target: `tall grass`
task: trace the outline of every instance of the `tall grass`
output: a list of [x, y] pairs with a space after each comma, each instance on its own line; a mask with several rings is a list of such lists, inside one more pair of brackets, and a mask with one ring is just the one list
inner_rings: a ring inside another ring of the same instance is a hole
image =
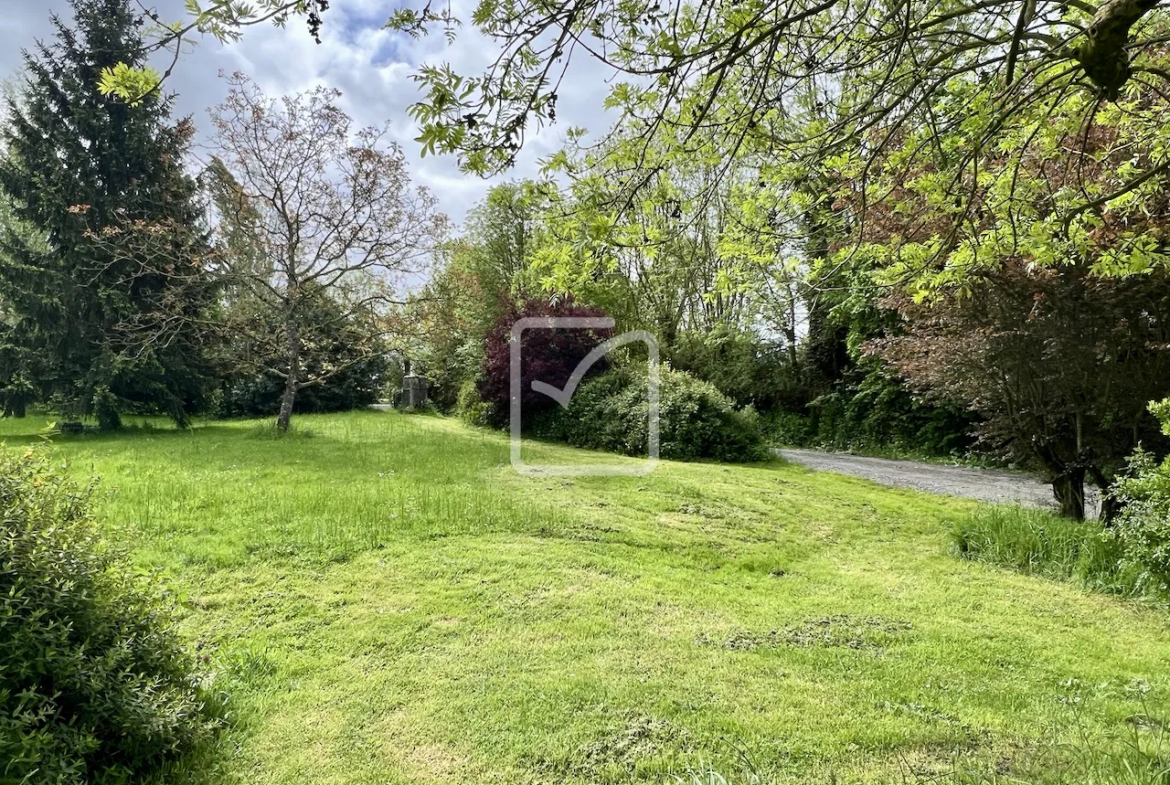
[[1089, 696], [1082, 694], [1086, 686], [1075, 682], [1065, 684], [1068, 691], [1063, 703], [1071, 715], [1061, 728], [1052, 728], [1032, 749], [1014, 757], [1006, 767], [1003, 761], [995, 761], [992, 769], [968, 765], [955, 766], [952, 778], [941, 780], [959, 785], [1017, 785], [1022, 782], [1046, 785], [1170, 785], [1170, 732], [1163, 709], [1149, 698], [1149, 685], [1137, 679], [1123, 689], [1127, 697], [1137, 701], [1140, 710], [1128, 716], [1120, 727], [1103, 732], [1093, 728], [1084, 715]]
[[[922, 765], [903, 759], [900, 771], [890, 773], [886, 782], [910, 785], [1170, 785], [1170, 731], [1163, 719], [1150, 713], [1151, 707], [1143, 701], [1142, 710], [1126, 719], [1125, 730], [1103, 736], [1092, 729], [1080, 714], [1079, 698], [1077, 703], [1068, 705], [1073, 715], [1069, 724], [1061, 730], [1053, 729], [1034, 744], [1014, 752], [1010, 757], [986, 751], [960, 752], [941, 766]], [[783, 780], [759, 772], [751, 759], [741, 754], [739, 766], [723, 771], [702, 763], [664, 781], [670, 785], [776, 785]], [[830, 785], [851, 780], [830, 769], [804, 781]]]
[[507, 471], [508, 443], [504, 437], [463, 430], [452, 423], [379, 412], [357, 412], [334, 416], [300, 415], [288, 433], [278, 433], [269, 420], [216, 422], [180, 433], [163, 425], [134, 434], [88, 434], [54, 439], [56, 445], [73, 449], [77, 468], [101, 467], [100, 511], [105, 519], [122, 521], [135, 530], [139, 548], [161, 554], [180, 554], [184, 563], [206, 562], [225, 567], [239, 564], [255, 555], [335, 558], [408, 541], [492, 533], [561, 531], [573, 512], [536, 496], [518, 498]]
[[980, 507], [953, 526], [951, 538], [960, 555], [965, 558], [1004, 566], [1023, 572], [1063, 580], [1074, 580], [1093, 590], [1129, 595], [1138, 593], [1136, 572], [1123, 566], [1123, 555], [1120, 543], [1097, 522], [1071, 520], [1043, 510], [1006, 505]]

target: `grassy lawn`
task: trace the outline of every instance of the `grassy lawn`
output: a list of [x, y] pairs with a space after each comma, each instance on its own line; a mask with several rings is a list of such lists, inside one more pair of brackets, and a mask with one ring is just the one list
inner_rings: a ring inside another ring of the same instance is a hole
[[[254, 422], [214, 423], [183, 433], [160, 427], [54, 439], [53, 448], [80, 473], [101, 475], [101, 514], [132, 528], [137, 558], [161, 569], [182, 600], [182, 628], [231, 696], [238, 722], [224, 746], [225, 768], [247, 783], [605, 783], [671, 780], [668, 775], [709, 767], [743, 783], [749, 767], [771, 782], [915, 782], [955, 768], [954, 758], [1010, 773], [1056, 741], [1079, 739], [1092, 750], [1111, 749], [1165, 705], [1170, 658], [1170, 618], [1162, 612], [1055, 582], [955, 559], [945, 529], [971, 505], [776, 463], [746, 467], [666, 462], [648, 478], [523, 479], [509, 468], [507, 440], [445, 419], [373, 412], [296, 419], [300, 433], [276, 440]], [[43, 419], [0, 422], [0, 435], [11, 445], [36, 441]], [[543, 444], [528, 458], [558, 463], [595, 460], [595, 455]], [[1142, 681], [1151, 688], [1144, 705], [1131, 687]]]

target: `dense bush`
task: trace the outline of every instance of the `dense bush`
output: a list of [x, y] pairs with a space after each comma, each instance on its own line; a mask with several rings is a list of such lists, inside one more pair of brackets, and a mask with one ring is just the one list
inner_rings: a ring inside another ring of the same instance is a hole
[[17, 453], [0, 452], [0, 708], [0, 781], [18, 783], [137, 783], [167, 767], [211, 737], [219, 722], [205, 705], [202, 690], [190, 662], [172, 633], [164, 609], [132, 573], [122, 553], [101, 538], [89, 510], [89, 492], [68, 481], [63, 468], [37, 451]]
[[[701, 381], [686, 373], [662, 366], [660, 380], [660, 454], [662, 458], [682, 460], [711, 459], [732, 462], [764, 460], [770, 457], [757, 414], [750, 408], [737, 410], [729, 399], [709, 383]], [[536, 422], [535, 430], [538, 435], [565, 441], [576, 446], [644, 456], [648, 450], [649, 410], [646, 376], [623, 368], [617, 368], [582, 383], [567, 409], [558, 409]]]
[[1123, 564], [1122, 549], [1116, 538], [1099, 523], [1069, 519], [1044, 510], [1002, 505], [981, 507], [953, 526], [951, 537], [960, 555], [966, 558], [1000, 565], [1020, 571], [1060, 579], [1075, 579], [1092, 589], [1128, 594], [1136, 593], [1139, 588], [1136, 573]]
[[[1144, 588], [1170, 594], [1170, 458], [1158, 463], [1150, 454], [1139, 449], [1131, 459], [1127, 470], [1111, 487], [1110, 494], [1120, 511], [1115, 521], [1114, 531], [1124, 550], [1126, 562], [1140, 572], [1140, 580]], [[1151, 406], [1151, 410], [1160, 421], [1164, 432], [1170, 436], [1170, 398]]]
[[781, 344], [762, 340], [751, 331], [720, 326], [710, 330], [686, 330], [681, 332], [666, 352], [673, 367], [708, 382], [741, 406], [750, 405], [760, 411], [782, 408], [792, 410], [803, 405], [806, 401], [805, 392], [801, 387], [796, 364]]
[[767, 417], [767, 430], [774, 443], [881, 454], [897, 454], [930, 457], [965, 457], [971, 454], [975, 445], [977, 417], [954, 406], [924, 400], [915, 396], [869, 357], [848, 371], [834, 387], [816, 397], [801, 411], [771, 410]]
[[1170, 595], [1170, 466], [1166, 463], [1158, 464], [1146, 453], [1140, 452], [1131, 462], [1131, 473], [1116, 482], [1111, 490], [1114, 499], [1121, 503], [1121, 510], [1115, 521], [1115, 533], [1123, 548], [1126, 561], [1138, 569], [1143, 587]]
[[458, 417], [466, 423], [475, 426], [487, 426], [491, 424], [491, 406], [480, 399], [477, 382], [468, 379], [460, 387], [454, 408]]
[[[367, 358], [346, 367], [319, 383], [303, 387], [298, 391], [294, 409], [298, 413], [321, 413], [345, 411], [366, 407], [378, 402], [387, 386], [384, 377], [388, 367], [387, 358]], [[219, 417], [234, 417], [272, 416], [278, 412], [284, 383], [279, 377], [259, 373], [244, 375], [235, 375], [225, 383], [218, 408]]]

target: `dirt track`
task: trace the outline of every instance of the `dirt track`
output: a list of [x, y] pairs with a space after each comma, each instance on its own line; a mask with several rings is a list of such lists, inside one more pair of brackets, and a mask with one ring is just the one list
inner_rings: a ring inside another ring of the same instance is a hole
[[[1023, 505], [1052, 508], [1056, 505], [1050, 487], [1027, 475], [1010, 472], [941, 465], [914, 461], [895, 460], [795, 449], [783, 449], [777, 451], [784, 459], [818, 470], [836, 472], [860, 477], [886, 485], [916, 489], [932, 493], [969, 498], [995, 503], [1018, 503]], [[1095, 488], [1086, 488], [1086, 514], [1095, 514], [1096, 507]]]

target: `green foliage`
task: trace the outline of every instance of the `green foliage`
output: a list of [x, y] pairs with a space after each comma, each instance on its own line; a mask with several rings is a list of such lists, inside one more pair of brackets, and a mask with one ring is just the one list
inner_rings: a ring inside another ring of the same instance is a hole
[[[686, 373], [663, 366], [660, 370], [660, 456], [665, 459], [686, 460], [709, 459], [732, 462], [766, 461], [771, 456], [765, 444], [758, 416], [752, 408], [736, 409], [730, 399], [709, 383], [701, 381]], [[646, 374], [618, 368], [580, 384], [568, 409], [557, 409], [539, 422], [534, 431], [539, 435], [562, 440], [577, 446], [632, 455], [647, 455], [649, 433], [649, 406]]]
[[1026, 573], [1061, 579], [1074, 579], [1093, 589], [1124, 594], [1136, 594], [1140, 588], [1135, 571], [1124, 566], [1122, 548], [1115, 537], [1096, 522], [1075, 521], [1044, 510], [1003, 505], [980, 507], [952, 527], [951, 540], [962, 557], [1004, 566]]
[[769, 441], [773, 444], [796, 447], [812, 446], [817, 444], [817, 423], [813, 418], [805, 414], [795, 411], [775, 410], [761, 414], [762, 425]]
[[803, 395], [798, 378], [798, 369], [782, 346], [764, 342], [752, 331], [721, 324], [710, 330], [686, 330], [679, 334], [670, 350], [670, 362], [673, 367], [710, 383], [741, 406], [751, 405], [761, 411], [781, 407], [790, 409], [799, 404]]
[[121, 62], [112, 67], [107, 67], [102, 70], [98, 85], [99, 92], [105, 96], [116, 95], [133, 107], [141, 105], [151, 93], [160, 87], [161, 79], [158, 73], [149, 67], [133, 68]]
[[[26, 55], [24, 79], [8, 102], [0, 167], [0, 189], [12, 205], [12, 217], [0, 234], [0, 281], [6, 297], [1, 359], [23, 364], [23, 386], [33, 385], [41, 401], [55, 401], [72, 416], [97, 416], [104, 425], [117, 425], [119, 411], [149, 406], [184, 424], [203, 406], [213, 385], [202, 325], [215, 296], [206, 274], [188, 252], [205, 246], [193, 182], [182, 166], [194, 128], [187, 121], [170, 121], [171, 99], [155, 92], [134, 106], [108, 101], [97, 89], [98, 73], [123, 61], [135, 65], [144, 55], [130, 0], [72, 0], [76, 21], [72, 27], [55, 17], [56, 39]], [[120, 230], [136, 225], [181, 227], [191, 240], [164, 263], [121, 242]]]
[[[1116, 535], [1123, 547], [1128, 564], [1139, 571], [1143, 586], [1170, 595], [1170, 457], [1158, 463], [1151, 454], [1139, 448], [1129, 462], [1127, 469], [1110, 489], [1110, 494], [1122, 509], [1116, 523]], [[1160, 422], [1163, 433], [1170, 436], [1170, 399], [1150, 403], [1150, 410]]]
[[[183, 5], [188, 18], [184, 20], [165, 21], [152, 7], [148, 12], [144, 6], [143, 23], [148, 18], [153, 22], [144, 51], [171, 50], [176, 61], [183, 50], [197, 36], [210, 36], [223, 44], [240, 39], [243, 28], [267, 21], [283, 27], [293, 13], [305, 15], [309, 32], [320, 44], [321, 13], [328, 9], [328, 0], [254, 0], [248, 3], [241, 0], [207, 0], [205, 5], [198, 0], [184, 0]], [[102, 69], [97, 85], [101, 94], [111, 100], [135, 105], [160, 87], [162, 80], [170, 74], [170, 68], [163, 77], [135, 57]]]
[[0, 450], [0, 761], [0, 781], [7, 783], [131, 783], [157, 773], [210, 740], [221, 721], [205, 702], [207, 697], [189, 657], [180, 648], [155, 587], [146, 584], [131, 570], [122, 551], [103, 539], [90, 512], [90, 491], [68, 480], [64, 467], [41, 450]]
[[[898, 228], [855, 249], [878, 260], [882, 282], [907, 285], [922, 299], [965, 287], [979, 271], [993, 270], [1007, 260], [1024, 259], [1037, 268], [1056, 269], [1072, 260], [1088, 260], [1095, 274], [1105, 277], [1125, 277], [1167, 267], [1170, 260], [1160, 236], [1162, 194], [1159, 175], [1170, 163], [1162, 132], [1168, 105], [1159, 87], [1134, 79], [1107, 103], [1099, 96], [1054, 91], [998, 128], [993, 120], [995, 109], [981, 80], [955, 79], [930, 109], [946, 125], [949, 118], [971, 117], [944, 134], [924, 125], [907, 134], [898, 151], [885, 160], [865, 192], [869, 199], [894, 187], [899, 191], [889, 206]], [[925, 143], [947, 151], [940, 167], [915, 154]], [[1160, 48], [1147, 52], [1144, 66], [1156, 71], [1166, 67], [1166, 51]], [[1167, 31], [1167, 16], [1154, 13], [1143, 29], [1160, 37]], [[969, 223], [969, 198], [980, 199], [983, 220]], [[961, 174], [961, 166], [970, 166], [978, 154], [978, 176]], [[981, 147], [992, 136], [998, 137], [994, 146]]]
[[794, 445], [826, 447], [831, 449], [867, 452], [891, 450], [933, 457], [956, 457], [968, 455], [974, 445], [974, 417], [953, 404], [928, 402], [911, 394], [900, 381], [893, 377], [876, 361], [863, 359], [829, 390], [808, 404], [810, 414], [802, 427], [790, 420], [781, 420], [779, 424], [795, 437], [804, 434], [805, 441], [787, 443]]
[[530, 287], [527, 264], [534, 238], [534, 227], [539, 213], [532, 183], [499, 184], [491, 189], [485, 199], [469, 212], [463, 237], [445, 245], [440, 251], [439, 266], [427, 287], [410, 303], [408, 319], [421, 326], [422, 338], [404, 351], [431, 383], [430, 398], [442, 411], [456, 411], [457, 399], [469, 380], [477, 380], [485, 361], [484, 343], [492, 327]]
[[1122, 507], [1115, 523], [1116, 535], [1123, 547], [1126, 561], [1139, 571], [1143, 587], [1170, 595], [1170, 459], [1158, 463], [1149, 453], [1139, 449], [1131, 459], [1127, 470], [1110, 489], [1111, 495]]
[[[927, 292], [940, 287], [962, 287], [972, 271], [1014, 255], [1053, 268], [1097, 245], [1096, 271], [1119, 276], [1170, 263], [1161, 239], [1144, 225], [1165, 204], [1160, 180], [1170, 164], [1164, 137], [1168, 106], [1164, 97], [1166, 12], [1143, 0], [1038, 5], [996, 0], [975, 4], [895, 2], [875, 24], [871, 6], [804, 0], [786, 6], [755, 0], [708, 7], [701, 3], [616, 0], [522, 4], [483, 0], [464, 12], [401, 12], [389, 24], [416, 36], [441, 25], [450, 35], [466, 20], [495, 50], [482, 71], [469, 73], [448, 65], [424, 65], [416, 76], [425, 98], [411, 107], [426, 151], [457, 153], [464, 169], [481, 174], [507, 169], [540, 125], [556, 123], [558, 94], [573, 57], [597, 57], [615, 71], [604, 104], [621, 119], [595, 147], [603, 152], [583, 169], [572, 154], [585, 148], [586, 129], [568, 129], [569, 151], [550, 156], [549, 168], [582, 179], [612, 183], [614, 196], [581, 213], [576, 252], [559, 249], [547, 261], [559, 278], [579, 278], [605, 268], [591, 241], [621, 229], [624, 215], [666, 206], [659, 175], [709, 165], [715, 181], [732, 178], [741, 164], [757, 174], [739, 195], [759, 256], [777, 258], [777, 250], [793, 244], [792, 218], [820, 208], [834, 208], [844, 233], [834, 265], [860, 250], [878, 256], [888, 284]], [[866, 234], [893, 218], [902, 229], [878, 241]]]
[[[361, 408], [377, 402], [383, 392], [390, 367], [389, 350], [378, 336], [374, 313], [361, 309], [344, 309], [318, 286], [302, 297], [298, 314], [298, 330], [302, 350], [301, 363], [302, 377], [312, 381], [300, 387], [295, 403], [296, 412], [332, 412]], [[274, 415], [279, 410], [285, 382], [283, 377], [273, 372], [284, 364], [284, 350], [278, 343], [263, 343], [249, 336], [280, 335], [281, 314], [249, 298], [237, 303], [233, 312], [228, 314], [229, 324], [238, 319], [246, 319], [250, 325], [219, 349], [219, 362], [230, 371], [224, 377], [218, 409], [220, 416], [235, 417]]]
[[488, 427], [491, 423], [492, 406], [480, 399], [479, 386], [474, 379], [468, 379], [463, 382], [459, 390], [455, 406], [455, 412], [462, 421], [470, 425], [482, 427]]

